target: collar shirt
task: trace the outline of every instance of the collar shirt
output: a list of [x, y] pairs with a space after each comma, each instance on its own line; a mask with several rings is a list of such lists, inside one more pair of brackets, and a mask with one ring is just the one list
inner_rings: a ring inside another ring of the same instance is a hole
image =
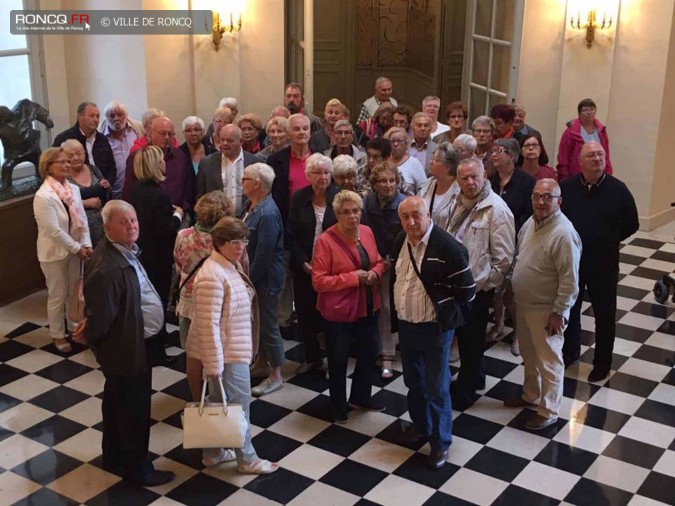
[[408, 151], [408, 154], [419, 161], [423, 168], [426, 167], [427, 146], [428, 146], [429, 139], [425, 140], [425, 141], [422, 145], [418, 145], [415, 139], [413, 138], [411, 145]]
[[85, 138], [85, 147], [87, 152], [89, 164], [91, 165], [95, 165], [94, 161], [93, 152], [93, 147], [96, 137], [96, 131], [94, 131], [88, 138], [80, 128], [80, 132]]
[[109, 142], [114, 156], [116, 168], [116, 180], [111, 182], [112, 190], [112, 198], [118, 198], [121, 196], [126, 167], [126, 162], [130, 152], [131, 148], [138, 137], [136, 133], [128, 123], [120, 139], [114, 138], [107, 124], [102, 133], [105, 135]]
[[243, 149], [240, 149], [237, 158], [233, 161], [223, 154], [221, 158], [221, 174], [223, 185], [223, 189], [226, 195], [232, 199], [238, 215], [241, 209], [242, 199], [242, 180], [244, 169], [244, 162]]

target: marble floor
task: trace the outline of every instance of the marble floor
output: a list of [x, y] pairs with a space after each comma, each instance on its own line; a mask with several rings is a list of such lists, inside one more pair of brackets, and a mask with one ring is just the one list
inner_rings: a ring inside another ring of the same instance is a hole
[[152, 423], [150, 449], [157, 468], [173, 470], [178, 478], [169, 484], [151, 489], [130, 485], [100, 468], [102, 376], [90, 351], [79, 346], [65, 358], [51, 345], [46, 326], [46, 294], [39, 292], [0, 310], [0, 503], [26, 505], [172, 505], [261, 504], [334, 505], [372, 504], [393, 505], [547, 505], [551, 504], [647, 506], [675, 502], [675, 304], [657, 305], [651, 292], [655, 279], [675, 268], [675, 230], [665, 229], [651, 234], [639, 233], [622, 246], [615, 352], [611, 377], [598, 385], [585, 381], [591, 366], [594, 341], [592, 312], [586, 302], [582, 319], [584, 338], [582, 360], [566, 371], [561, 419], [551, 430], [536, 434], [524, 431], [525, 410], [503, 407], [502, 400], [518, 392], [524, 375], [521, 359], [511, 355], [508, 343], [495, 343], [486, 352], [487, 383], [479, 401], [464, 412], [454, 412], [454, 438], [447, 464], [436, 473], [423, 467], [428, 447], [402, 447], [393, 441], [409, 420], [400, 363], [391, 381], [377, 380], [372, 393], [387, 409], [382, 413], [351, 413], [347, 425], [330, 424], [326, 380], [322, 371], [294, 377], [293, 372], [302, 355], [302, 344], [286, 341], [285, 388], [251, 404], [254, 445], [261, 456], [281, 462], [280, 472], [260, 477], [238, 475], [231, 463], [206, 470], [201, 464], [199, 451], [182, 449], [180, 413], [188, 396], [183, 357], [172, 367], [153, 369]]

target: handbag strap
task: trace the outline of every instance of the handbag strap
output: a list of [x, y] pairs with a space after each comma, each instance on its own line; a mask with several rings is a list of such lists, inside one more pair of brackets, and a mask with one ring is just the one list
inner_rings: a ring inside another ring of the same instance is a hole
[[[221, 393], [222, 401], [223, 412], [226, 416], [228, 411], [227, 399], [222, 381], [222, 377], [218, 376], [218, 385], [220, 389]], [[203, 414], [205, 401], [206, 397], [206, 391], [208, 380], [204, 377], [202, 388], [200, 403], [198, 412], [200, 416]]]
[[354, 263], [357, 269], [361, 269], [361, 262], [357, 260], [355, 256], [352, 251], [348, 248], [346, 244], [339, 235], [332, 229], [327, 231], [343, 251]]
[[198, 263], [188, 275], [185, 280], [181, 283], [178, 289], [178, 293], [180, 293], [187, 283], [196, 273], [208, 258], [208, 256], [203, 258], [198, 262]]

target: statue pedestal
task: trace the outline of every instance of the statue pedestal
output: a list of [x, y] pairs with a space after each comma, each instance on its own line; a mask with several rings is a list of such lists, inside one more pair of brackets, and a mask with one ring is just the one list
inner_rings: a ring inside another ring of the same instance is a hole
[[36, 245], [37, 235], [37, 226], [33, 212], [33, 195], [27, 195], [0, 202], [0, 306], [8, 304], [24, 297], [45, 287], [45, 281], [37, 257]]

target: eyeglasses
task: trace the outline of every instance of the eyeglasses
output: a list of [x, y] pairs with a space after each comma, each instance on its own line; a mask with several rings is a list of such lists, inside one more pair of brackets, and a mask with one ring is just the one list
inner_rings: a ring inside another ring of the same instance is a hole
[[588, 159], [600, 158], [604, 158], [605, 157], [605, 153], [602, 151], [599, 151], [595, 152], [591, 152], [586, 154], [585, 157]]
[[356, 178], [356, 174], [352, 173], [345, 173], [347, 174], [342, 174], [335, 176], [335, 179], [338, 180], [345, 180], [354, 179]]
[[525, 143], [527, 144], [523, 144], [523, 149], [532, 149], [540, 147], [540, 144], [538, 143]]
[[336, 136], [348, 136], [353, 135], [352, 131], [348, 130], [337, 130], [334, 132]]
[[204, 131], [204, 129], [200, 128], [188, 128], [184, 130], [184, 133], [200, 133]]
[[475, 129], [474, 128], [473, 133], [477, 135], [484, 134], [491, 134], [493, 130], [489, 129]]
[[491, 155], [494, 156], [498, 156], [503, 154], [507, 152], [503, 149], [497, 148], [491, 150]]
[[314, 175], [319, 176], [331, 176], [332, 172], [330, 171], [311, 171], [308, 173]]
[[552, 201], [553, 198], [558, 198], [561, 196], [559, 195], [553, 195], [549, 193], [540, 194], [538, 193], [533, 193], [531, 196], [531, 200], [535, 202], [542, 200], [547, 203]]
[[592, 107], [583, 107], [580, 112], [586, 114], [590, 114], [596, 111], [596, 108]]
[[175, 131], [166, 131], [154, 130], [154, 133], [160, 136], [161, 137], [175, 137]]
[[450, 119], [464, 119], [464, 116], [462, 115], [448, 115], [450, 116], [446, 116]]
[[226, 242], [234, 246], [246, 246], [249, 244], [249, 240], [247, 239], [233, 239]]

